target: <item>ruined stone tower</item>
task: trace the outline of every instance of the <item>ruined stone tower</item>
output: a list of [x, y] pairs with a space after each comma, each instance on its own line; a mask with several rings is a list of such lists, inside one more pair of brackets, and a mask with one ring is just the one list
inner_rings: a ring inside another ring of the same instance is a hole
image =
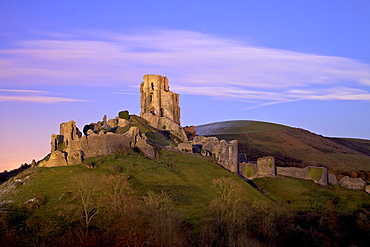
[[160, 117], [165, 117], [180, 125], [180, 114], [179, 99], [179, 95], [169, 90], [168, 79], [165, 77], [158, 75], [146, 75], [142, 78], [145, 80], [141, 83], [140, 89], [141, 97], [140, 101], [141, 105], [141, 111], [140, 116], [145, 118], [147, 115], [147, 113]]

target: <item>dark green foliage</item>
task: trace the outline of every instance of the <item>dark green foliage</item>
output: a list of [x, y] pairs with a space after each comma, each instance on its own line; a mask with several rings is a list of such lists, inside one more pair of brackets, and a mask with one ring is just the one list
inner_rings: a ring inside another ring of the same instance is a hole
[[125, 110], [126, 111], [120, 111], [118, 115], [120, 117], [118, 118], [129, 120], [130, 118], [129, 111]]

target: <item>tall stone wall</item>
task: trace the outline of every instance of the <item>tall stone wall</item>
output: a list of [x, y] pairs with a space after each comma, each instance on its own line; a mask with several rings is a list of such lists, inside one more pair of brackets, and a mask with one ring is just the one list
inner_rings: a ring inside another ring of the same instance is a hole
[[217, 159], [219, 164], [227, 169], [232, 172], [237, 173], [238, 171], [238, 142], [239, 141], [235, 140], [228, 142], [224, 140], [221, 140], [220, 142], [218, 154], [218, 159]]
[[177, 146], [180, 151], [190, 152], [194, 152], [194, 150], [199, 148], [199, 152], [203, 155], [210, 155], [215, 157], [216, 162], [228, 170], [237, 174], [238, 170], [238, 142], [235, 140], [228, 142], [224, 140], [219, 140], [215, 137], [194, 136], [193, 142], [181, 143]]

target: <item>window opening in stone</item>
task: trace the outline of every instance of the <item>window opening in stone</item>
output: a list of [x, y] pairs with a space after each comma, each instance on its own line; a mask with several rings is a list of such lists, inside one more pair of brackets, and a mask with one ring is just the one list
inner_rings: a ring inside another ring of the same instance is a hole
[[153, 94], [150, 94], [149, 97], [149, 102], [152, 102], [153, 100]]
[[151, 82], [151, 90], [154, 90], [155, 88], [154, 84], [155, 83]]

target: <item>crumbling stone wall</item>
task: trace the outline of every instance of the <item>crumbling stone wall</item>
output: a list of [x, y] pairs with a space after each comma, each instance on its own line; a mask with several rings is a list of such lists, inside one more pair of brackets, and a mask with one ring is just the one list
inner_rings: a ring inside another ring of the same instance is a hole
[[275, 166], [275, 161], [274, 157], [270, 156], [266, 156], [268, 157], [258, 158], [257, 163], [251, 162], [243, 162], [239, 163], [239, 173], [246, 178], [251, 179], [259, 178], [264, 177], [273, 177], [276, 175]]
[[347, 176], [346, 176], [337, 182], [343, 187], [352, 190], [365, 190], [366, 188], [366, 183], [363, 179], [359, 178], [351, 178]]
[[280, 175], [292, 177], [309, 180], [313, 180], [316, 183], [323, 185], [327, 185], [328, 183], [328, 175], [327, 170], [325, 167], [321, 167], [309, 166], [304, 168], [290, 167], [277, 167], [276, 171], [278, 175]]
[[266, 156], [268, 157], [257, 158], [257, 163], [258, 177], [273, 177], [276, 175], [275, 166], [275, 161], [274, 157], [270, 156]]
[[258, 178], [258, 174], [257, 163], [249, 162], [241, 162], [243, 163], [239, 163], [239, 171], [240, 175], [248, 179], [254, 180], [252, 179]]
[[[61, 135], [57, 135], [53, 134], [51, 137], [51, 153], [49, 159], [43, 161], [38, 165], [41, 167], [47, 167], [73, 165], [76, 165], [80, 163], [86, 158], [106, 155], [114, 153], [119, 149], [123, 147], [133, 148], [137, 148], [142, 154], [151, 159], [156, 159], [158, 154], [152, 146], [147, 143], [146, 135], [140, 133], [139, 129], [136, 127], [131, 127], [125, 134], [116, 134], [112, 132], [99, 131], [98, 135], [90, 128], [87, 136], [82, 136], [74, 121], [60, 124]], [[105, 120], [103, 125], [108, 125]], [[118, 120], [116, 124], [120, 124]], [[107, 121], [112, 123], [114, 121]]]
[[235, 140], [228, 142], [224, 140], [219, 140], [215, 137], [195, 136], [191, 142], [181, 143], [177, 146], [178, 150], [185, 152], [195, 152], [194, 150], [200, 149], [198, 150], [202, 155], [213, 156], [215, 157], [217, 163], [232, 172], [237, 173], [238, 171], [238, 142]]

